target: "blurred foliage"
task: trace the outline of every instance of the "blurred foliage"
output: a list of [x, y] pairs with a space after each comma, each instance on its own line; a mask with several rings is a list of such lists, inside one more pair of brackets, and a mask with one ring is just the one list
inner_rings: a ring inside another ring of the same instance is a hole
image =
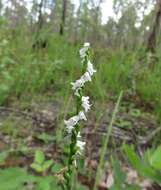
[[[90, 41], [93, 47], [93, 60], [98, 72], [96, 74], [93, 83], [87, 85], [87, 94], [92, 97], [97, 104], [97, 114], [99, 114], [102, 106], [106, 106], [108, 100], [115, 100], [120, 91], [124, 89], [124, 100], [131, 101], [139, 107], [149, 110], [157, 116], [159, 122], [161, 122], [161, 78], [160, 31], [157, 32], [156, 49], [154, 56], [154, 65], [151, 59], [151, 55], [146, 52], [146, 43], [149, 33], [151, 32], [156, 11], [154, 0], [133, 0], [113, 0], [113, 12], [114, 16], [109, 18], [106, 23], [102, 23], [101, 18], [101, 9], [103, 1], [93, 0], [79, 1], [77, 9], [72, 1], [68, 1], [64, 26], [64, 35], [60, 36], [59, 32], [63, 11], [62, 1], [50, 0], [43, 1], [42, 10], [40, 10], [40, 1], [33, 0], [30, 11], [27, 7], [26, 1], [16, 0], [9, 0], [7, 4], [0, 0], [0, 106], [9, 106], [23, 104], [25, 108], [29, 108], [33, 102], [33, 98], [43, 97], [47, 99], [57, 100], [63, 104], [60, 118], [58, 119], [59, 129], [63, 131], [62, 123], [67, 110], [71, 104], [71, 87], [70, 82], [75, 79], [80, 75], [81, 66], [79, 56], [79, 48], [84, 41]], [[32, 174], [25, 169], [19, 168], [6, 168], [0, 170], [0, 190], [51, 190], [55, 189], [59, 190], [60, 186], [55, 175], [63, 169], [63, 165], [51, 160], [46, 160], [46, 155], [40, 150], [36, 150], [33, 163], [31, 164]], [[130, 163], [138, 172], [143, 177], [148, 178], [157, 183], [161, 183], [161, 176], [160, 172], [161, 166], [160, 160], [161, 154], [161, 148], [159, 147], [154, 150], [148, 150], [141, 159], [131, 146], [125, 145], [124, 150]], [[122, 172], [120, 164], [118, 160], [113, 161], [115, 183], [110, 190], [123, 189], [137, 189], [137, 186], [132, 187], [125, 183], [126, 175]], [[19, 137], [21, 132], [20, 127], [11, 120], [9, 120], [0, 125], [1, 132], [13, 138]], [[51, 143], [56, 143], [56, 137], [48, 133], [44, 132], [36, 137], [47, 146]], [[130, 121], [121, 119], [116, 122], [117, 126], [124, 130], [128, 129], [133, 130], [133, 126]], [[4, 164], [11, 151], [4, 150], [0, 154], [0, 164]], [[134, 108], [130, 113], [132, 117], [139, 118], [142, 113], [140, 109]], [[78, 164], [79, 172], [84, 174], [84, 166], [85, 161], [82, 158], [82, 163]], [[83, 190], [88, 188], [78, 184], [78, 190]], [[21, 152], [27, 151], [27, 144]], [[28, 124], [20, 126], [26, 129]], [[49, 175], [45, 174], [51, 168]], [[50, 176], [50, 172], [54, 174]]]

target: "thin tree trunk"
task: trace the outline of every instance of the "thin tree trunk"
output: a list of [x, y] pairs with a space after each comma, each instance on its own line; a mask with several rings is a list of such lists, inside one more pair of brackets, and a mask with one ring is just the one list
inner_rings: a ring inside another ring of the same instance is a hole
[[147, 41], [147, 51], [152, 53], [153, 54], [155, 53], [156, 45], [157, 33], [159, 29], [161, 22], [160, 24], [161, 20], [161, 0], [158, 0], [156, 6], [156, 14], [154, 22], [153, 27]]
[[80, 26], [80, 20], [82, 5], [82, 0], [79, 0], [79, 7], [77, 11], [77, 19], [75, 23], [74, 37], [74, 43], [77, 43], [78, 39], [78, 36], [79, 34], [78, 35], [80, 28], [79, 24]]
[[38, 14], [37, 31], [36, 29], [35, 41], [33, 45], [33, 49], [37, 49], [44, 48], [47, 46], [47, 42], [44, 38], [43, 40], [41, 39], [40, 38], [40, 33], [43, 26], [43, 20], [42, 9], [44, 4], [44, 0], [41, 0], [39, 5]]
[[96, 8], [96, 12], [95, 23], [95, 27], [96, 27], [94, 32], [95, 34], [95, 40], [98, 41], [99, 39], [99, 32], [98, 34], [99, 29], [98, 31], [99, 25], [99, 18], [100, 8], [102, 1], [103, 0], [99, 0], [98, 4]]
[[42, 9], [43, 7], [43, 0], [41, 0], [40, 5], [39, 3], [38, 17], [38, 21], [37, 34], [38, 35], [40, 30], [42, 29], [43, 23]]
[[67, 0], [63, 0], [62, 13], [62, 17], [60, 27], [60, 33], [59, 31], [60, 35], [62, 35], [64, 34], [64, 29], [66, 17], [67, 5]]

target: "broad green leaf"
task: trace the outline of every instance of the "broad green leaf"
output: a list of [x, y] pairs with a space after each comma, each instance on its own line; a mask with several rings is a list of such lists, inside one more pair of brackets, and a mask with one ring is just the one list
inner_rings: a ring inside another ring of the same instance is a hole
[[57, 173], [61, 171], [60, 170], [64, 167], [60, 164], [59, 163], [55, 164], [54, 164], [51, 170], [52, 170], [53, 173]]
[[131, 116], [136, 117], [140, 117], [142, 113], [141, 112], [140, 110], [135, 108], [136, 109], [133, 108], [130, 113]]
[[122, 128], [129, 128], [129, 129], [133, 128], [133, 126], [131, 122], [129, 121], [123, 120], [119, 120], [121, 121], [116, 122], [116, 126]]
[[47, 180], [43, 179], [45, 180], [41, 180], [38, 185], [38, 190], [51, 190], [50, 185], [50, 184]]
[[140, 187], [138, 186], [134, 186], [136, 185], [132, 186], [132, 185], [128, 187], [127, 186], [125, 190], [140, 190]]
[[161, 183], [161, 174], [158, 172], [147, 163], [143, 161], [145, 160], [141, 160], [135, 152], [133, 148], [127, 145], [124, 145], [124, 149], [127, 156], [131, 164], [137, 171], [140, 175], [148, 178], [155, 182], [160, 183]]
[[119, 161], [116, 159], [114, 160], [113, 160], [114, 174], [115, 181], [121, 188], [121, 186], [124, 182], [126, 177], [125, 173], [122, 172], [121, 169]]
[[27, 174], [26, 170], [19, 168], [8, 168], [4, 170], [0, 170], [0, 190], [20, 190], [24, 189], [24, 184], [28, 182], [33, 182], [33, 184], [36, 180], [36, 178], [35, 177], [28, 174]]
[[134, 168], [139, 170], [141, 166], [142, 169], [142, 163], [140, 159], [135, 152], [133, 147], [131, 147], [125, 144], [124, 147], [123, 147], [126, 154], [129, 160], [133, 167], [136, 167]]
[[55, 140], [55, 137], [46, 133], [42, 133], [42, 134], [38, 136], [38, 138], [46, 143], [48, 143]]
[[51, 167], [53, 163], [53, 160], [47, 160], [49, 161], [45, 161], [42, 167], [43, 168], [43, 172], [44, 171]]
[[61, 188], [62, 187], [58, 186], [58, 183], [56, 179], [57, 178], [55, 178], [52, 176], [44, 176], [46, 177], [42, 176], [44, 177], [39, 177], [37, 181], [37, 185], [36, 186], [33, 190], [61, 190]]
[[45, 157], [44, 153], [40, 150], [37, 150], [35, 154], [35, 162], [39, 164], [43, 164], [44, 160], [45, 162]]
[[4, 163], [5, 160], [8, 156], [8, 152], [1, 152], [0, 155], [0, 162], [1, 164]]
[[120, 190], [120, 186], [114, 184], [109, 190]]
[[87, 190], [89, 189], [85, 186], [81, 184], [78, 184], [76, 190]]
[[42, 166], [36, 163], [32, 163], [31, 165], [31, 169], [32, 168], [37, 172], [41, 172], [39, 173], [43, 172], [43, 170]]
[[159, 146], [153, 154], [150, 159], [150, 164], [156, 169], [161, 170], [161, 146]]

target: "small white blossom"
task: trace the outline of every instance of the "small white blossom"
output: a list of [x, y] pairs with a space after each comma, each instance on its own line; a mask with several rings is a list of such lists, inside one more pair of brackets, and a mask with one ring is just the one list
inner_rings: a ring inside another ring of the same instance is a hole
[[73, 126], [67, 126], [66, 129], [69, 134], [71, 133], [74, 128]]
[[77, 167], [77, 161], [76, 158], [73, 162], [75, 167]]
[[84, 47], [88, 47], [89, 48], [90, 47], [90, 43], [89, 42], [85, 42], [84, 45]]
[[80, 98], [79, 90], [82, 88], [77, 88], [74, 93], [74, 95], [79, 96]]
[[82, 107], [84, 108], [85, 112], [89, 112], [87, 111], [89, 110], [91, 106], [89, 101], [89, 97], [88, 96], [84, 97], [86, 96], [82, 96]]
[[84, 83], [88, 81], [91, 81], [91, 77], [88, 72], [86, 72], [82, 75], [81, 80], [85, 82]]
[[67, 120], [64, 120], [64, 122], [66, 126], [67, 132], [70, 133], [71, 133], [74, 127], [78, 122], [80, 120], [87, 120], [87, 119], [83, 111], [80, 111], [78, 115], [74, 116]]
[[72, 86], [73, 91], [74, 90], [79, 89], [84, 85], [85, 81], [81, 78], [75, 81], [76, 82], [71, 82]]
[[85, 42], [83, 48], [80, 49], [79, 54], [80, 52], [80, 57], [83, 58], [86, 56], [86, 53], [90, 46], [90, 43], [86, 42], [86, 44]]
[[84, 58], [86, 56], [86, 52], [88, 49], [83, 47], [83, 48], [80, 49], [79, 52], [81, 58]]
[[81, 138], [80, 130], [77, 135], [77, 138]]
[[67, 127], [71, 127], [75, 126], [78, 122], [79, 120], [79, 116], [75, 115], [77, 116], [74, 116], [69, 119], [64, 121], [64, 122]]
[[72, 88], [74, 91], [75, 89], [75, 95], [79, 96], [79, 95], [78, 91], [84, 86], [85, 82], [90, 81], [91, 81], [91, 77], [89, 73], [90, 72], [86, 72], [81, 76], [82, 77], [74, 82], [71, 82]]
[[76, 145], [78, 149], [77, 153], [80, 154], [82, 154], [83, 151], [86, 143], [82, 141], [78, 140], [77, 141]]
[[80, 121], [81, 120], [87, 120], [87, 119], [83, 111], [80, 111], [78, 115]]
[[93, 64], [89, 61], [88, 60], [87, 66], [87, 70], [91, 77], [95, 72], [97, 71], [93, 68]]

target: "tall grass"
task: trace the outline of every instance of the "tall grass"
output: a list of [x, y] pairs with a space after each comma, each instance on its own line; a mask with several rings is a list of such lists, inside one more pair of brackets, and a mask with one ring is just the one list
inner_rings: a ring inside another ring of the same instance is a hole
[[[58, 36], [50, 35], [50, 39], [47, 48], [39, 51], [40, 52], [33, 51], [32, 46], [32, 39], [26, 36], [24, 40], [16, 39], [9, 41], [6, 45], [0, 44], [0, 98], [0, 103], [1, 105], [9, 102], [9, 99], [13, 97], [18, 99], [25, 98], [31, 99], [34, 96], [44, 94], [51, 90], [54, 97], [63, 98], [67, 93], [71, 80], [80, 74], [80, 67], [78, 63], [78, 47], [66, 41], [67, 40]], [[97, 101], [102, 103], [104, 102], [113, 95], [118, 94], [120, 90], [129, 91], [133, 88], [133, 80], [135, 80], [136, 86], [136, 92], [140, 97], [142, 101], [153, 103], [155, 112], [160, 116], [161, 104], [160, 98], [161, 92], [161, 76], [159, 72], [161, 68], [161, 59], [160, 56], [154, 70], [147, 69], [145, 65], [140, 65], [138, 59], [138, 53], [119, 50], [114, 51], [106, 49], [102, 50], [96, 48], [95, 57], [95, 61], [96, 66], [99, 71], [95, 76], [95, 80], [93, 84], [88, 84], [90, 87], [88, 91], [89, 95], [94, 97]], [[139, 69], [135, 69], [137, 66]]]
[[101, 171], [104, 163], [104, 159], [107, 149], [107, 148], [109, 141], [112, 131], [112, 127], [114, 123], [116, 116], [116, 115], [118, 111], [122, 96], [123, 92], [121, 90], [121, 92], [118, 99], [114, 110], [112, 116], [110, 123], [108, 127], [108, 129], [105, 137], [103, 143], [103, 147], [102, 145], [101, 151], [99, 163], [97, 169], [95, 182], [94, 186], [94, 190], [97, 190], [97, 188], [101, 175]]

